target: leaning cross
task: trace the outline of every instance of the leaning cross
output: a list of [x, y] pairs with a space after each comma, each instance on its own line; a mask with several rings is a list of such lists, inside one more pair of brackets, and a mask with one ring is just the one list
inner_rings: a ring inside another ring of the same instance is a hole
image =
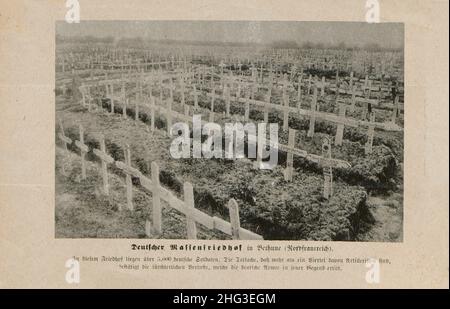
[[[68, 150], [67, 144], [71, 144], [72, 142], [73, 141], [69, 138], [65, 136], [63, 125], [61, 120], [59, 120], [59, 124], [60, 130], [62, 132], [58, 133], [58, 136], [61, 141], [62, 141], [64, 146], [63, 146], [66, 151]], [[64, 164], [62, 166], [62, 174], [66, 175]]]
[[79, 132], [80, 138], [79, 142], [77, 139], [75, 142], [75, 146], [80, 149], [81, 161], [81, 175], [82, 179], [86, 179], [86, 171], [85, 156], [86, 154], [89, 150], [88, 146], [84, 143], [84, 130], [81, 124], [79, 126]]
[[67, 144], [71, 144], [72, 142], [73, 141], [69, 138], [65, 136], [63, 125], [61, 120], [59, 120], [59, 124], [60, 130], [62, 132], [58, 133], [58, 134], [59, 139], [62, 141], [64, 146], [63, 146], [66, 151], [68, 150]]

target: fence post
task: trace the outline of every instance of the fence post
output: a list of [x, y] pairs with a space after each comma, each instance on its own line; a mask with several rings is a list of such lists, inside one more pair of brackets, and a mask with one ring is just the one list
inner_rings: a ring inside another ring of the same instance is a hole
[[240, 225], [239, 208], [237, 203], [234, 199], [230, 199], [228, 203], [229, 214], [230, 218], [231, 227], [232, 239], [240, 239]]
[[184, 202], [187, 209], [186, 218], [187, 234], [187, 238], [190, 239], [197, 239], [197, 230], [194, 216], [193, 211], [195, 209], [194, 200], [194, 196], [193, 187], [191, 183], [189, 182], [185, 182], [184, 185]]

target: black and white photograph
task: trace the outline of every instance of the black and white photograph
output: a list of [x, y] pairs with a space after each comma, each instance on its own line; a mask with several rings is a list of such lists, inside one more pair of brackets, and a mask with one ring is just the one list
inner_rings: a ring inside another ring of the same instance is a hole
[[310, 21], [132, 21], [105, 21], [85, 20], [80, 23], [55, 22], [55, 238], [84, 238], [246, 240], [289, 240], [379, 242], [403, 242], [404, 182], [404, 114], [406, 107], [404, 88], [404, 23], [385, 23]]

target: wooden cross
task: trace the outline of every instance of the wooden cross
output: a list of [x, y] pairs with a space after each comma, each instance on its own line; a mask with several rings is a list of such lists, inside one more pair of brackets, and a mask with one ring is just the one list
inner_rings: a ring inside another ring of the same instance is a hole
[[125, 163], [124, 162], [116, 161], [115, 163], [116, 167], [122, 170], [126, 175], [126, 187], [127, 203], [127, 207], [129, 210], [133, 210], [132, 195], [132, 177], [130, 176], [134, 175], [137, 176], [141, 174], [139, 170], [132, 168], [131, 163], [130, 145], [129, 147], [128, 143], [125, 147], [124, 151]]
[[236, 239], [234, 240], [240, 239], [240, 225], [239, 208], [237, 203], [234, 199], [230, 199], [228, 203], [228, 207], [229, 211], [231, 228], [232, 239]]
[[353, 85], [354, 72], [353, 71], [350, 73], [349, 88], [350, 89], [354, 90]]
[[226, 85], [224, 89], [224, 93], [226, 104], [226, 116], [229, 117], [230, 115], [230, 103], [231, 97], [229, 88]]
[[93, 153], [103, 162], [101, 163], [102, 167], [103, 189], [105, 195], [109, 195], [109, 187], [108, 180], [107, 165], [110, 164], [114, 163], [114, 161], [113, 157], [109, 156], [106, 151], [105, 140], [104, 136], [102, 134], [100, 137], [100, 150], [96, 149], [93, 149]]
[[283, 111], [283, 131], [288, 131], [289, 127], [289, 98], [288, 94], [283, 94], [283, 104], [284, 102]]
[[340, 82], [339, 81], [339, 69], [337, 69], [336, 72], [336, 88], [339, 89], [339, 86], [338, 86]]
[[355, 84], [353, 87], [352, 85], [351, 102], [350, 111], [353, 112], [355, 111], [356, 103], [356, 90], [357, 86]]
[[151, 225], [149, 220], [146, 221], [146, 234], [149, 238], [153, 234], [159, 235], [162, 233], [162, 208], [161, 203], [160, 184], [159, 171], [159, 167], [155, 161], [151, 163], [152, 193], [152, 228], [150, 228]]
[[194, 86], [194, 91], [193, 89], [194, 93], [194, 107], [196, 107], [197, 109], [198, 105], [198, 95], [195, 83]]
[[151, 118], [151, 130], [154, 131], [155, 127], [155, 98], [150, 93], [150, 100]]
[[[342, 145], [344, 129], [344, 123], [341, 122], [337, 124], [337, 126], [335, 140], [335, 145]], [[340, 103], [339, 106], [339, 117], [343, 119], [345, 119], [346, 109], [346, 104], [342, 103]]]
[[[126, 97], [125, 81], [122, 78], [121, 87], [121, 91], [120, 100], [125, 103]], [[114, 104], [112, 104], [111, 107], [111, 114], [114, 114]]]
[[307, 94], [309, 95], [311, 90], [312, 82], [312, 75], [310, 74], [308, 79]]
[[316, 87], [320, 87], [321, 91], [320, 95], [322, 98], [325, 94], [325, 88], [328, 83], [325, 82], [325, 76], [323, 76], [321, 82], [316, 82]]
[[283, 74], [282, 89], [282, 94], [283, 96], [286, 95], [287, 90], [288, 86], [288, 81], [287, 74], [285, 73]]
[[395, 124], [397, 116], [398, 116], [399, 106], [399, 97], [400, 96], [396, 95], [394, 100], [392, 116], [391, 117], [391, 123]]
[[264, 81], [264, 76], [263, 63], [261, 63], [260, 70], [260, 83], [262, 84]]
[[167, 134], [171, 135], [172, 119], [172, 109], [173, 97], [171, 94], [167, 102], [166, 114], [167, 126]]
[[257, 70], [253, 65], [251, 69], [252, 79], [253, 83], [257, 83], [257, 74], [256, 70]]
[[294, 77], [297, 69], [297, 67], [295, 63], [291, 68], [290, 77], [290, 78], [292, 81]]
[[221, 76], [221, 81], [223, 81], [223, 79], [224, 67], [226, 66], [224, 62], [223, 61], [222, 59], [219, 65], [219, 66], [221, 69], [221, 74], [220, 72]]
[[268, 123], [268, 119], [269, 107], [271, 103], [270, 104], [271, 98], [271, 96], [272, 90], [270, 86], [267, 95], [267, 100], [264, 105], [264, 122], [267, 123]]
[[270, 88], [271, 86], [272, 88], [274, 76], [272, 64], [270, 65], [269, 74], [269, 80], [268, 84]]
[[383, 95], [383, 91], [384, 85], [383, 87], [384, 81], [384, 74], [382, 73], [380, 77], [380, 84], [378, 96], [378, 100], [380, 101], [384, 97]]
[[214, 86], [211, 90], [211, 98], [210, 111], [213, 112], [214, 112], [214, 108], [215, 98], [216, 93], [214, 92], [216, 92]]
[[[333, 180], [332, 169], [331, 165], [326, 165], [323, 167], [324, 181], [324, 187], [323, 196], [325, 199], [329, 199], [329, 197], [333, 195]], [[328, 138], [324, 138], [322, 146], [322, 157], [326, 158], [331, 159], [331, 144], [329, 139]]]
[[[285, 181], [292, 181], [293, 171], [293, 159], [294, 153], [290, 151], [287, 152], [287, 157], [286, 168], [284, 171], [284, 177]], [[295, 146], [295, 140], [296, 130], [292, 129], [289, 129], [288, 146], [292, 150]]]
[[80, 138], [79, 142], [77, 139], [75, 142], [75, 146], [80, 149], [81, 161], [81, 177], [83, 180], [86, 179], [86, 169], [85, 156], [86, 154], [89, 150], [88, 146], [84, 144], [84, 130], [81, 124], [79, 124], [79, 132]]
[[365, 145], [365, 153], [366, 155], [372, 153], [373, 142], [375, 125], [375, 114], [372, 112], [370, 115], [370, 123], [368, 129], [368, 137], [367, 141]]
[[247, 91], [246, 96], [245, 104], [244, 121], [247, 122], [249, 121], [250, 107], [250, 92]]
[[136, 100], [135, 103], [135, 121], [137, 122], [139, 119], [139, 100]]
[[[110, 99], [112, 101], [113, 99], [114, 90], [112, 82], [110, 85], [110, 83], [106, 83], [105, 86], [106, 94], [106, 98]], [[110, 103], [112, 104], [112, 102]]]
[[88, 111], [91, 112], [91, 104], [92, 98], [90, 94], [90, 88], [87, 86], [83, 84], [79, 89], [82, 95], [82, 103], [83, 107], [86, 107], [86, 99], [88, 103]]
[[64, 129], [61, 119], [59, 119], [59, 123], [60, 131], [58, 134], [59, 139], [63, 142], [63, 146], [64, 150], [68, 150], [67, 144], [71, 144], [72, 142], [73, 141], [69, 138], [65, 136]]
[[194, 209], [195, 211], [193, 185], [189, 182], [185, 182], [184, 185], [184, 204], [187, 209], [186, 216], [187, 238], [188, 239], [197, 239], [197, 231], [194, 211]]
[[127, 99], [129, 98], [125, 99], [123, 103], [122, 110], [123, 118], [126, 119], [127, 115], [126, 110], [129, 103], [129, 99]]
[[301, 109], [302, 92], [301, 86], [302, 84], [302, 80], [303, 70], [302, 70], [298, 78], [298, 82], [297, 99], [297, 108]]
[[363, 90], [367, 90], [369, 88], [368, 81], [368, 75], [366, 75], [365, 78], [363, 88]]
[[238, 102], [239, 97], [240, 99], [241, 93], [241, 81], [239, 81], [238, 84], [237, 92], [236, 93], [236, 98]]
[[367, 118], [367, 114], [372, 112], [372, 104], [370, 101], [370, 90], [366, 90], [365, 97], [366, 100], [362, 101], [363, 105], [362, 114], [361, 118], [364, 120], [368, 119]]
[[184, 107], [185, 103], [185, 85], [184, 80], [182, 76], [180, 76], [180, 85], [181, 99], [181, 103]]
[[317, 109], [317, 93], [318, 91], [316, 86], [314, 89], [313, 97], [311, 103], [311, 113], [312, 113], [310, 117], [309, 129], [307, 135], [308, 137], [312, 137], [314, 136], [315, 128], [315, 124], [316, 116], [315, 116]]

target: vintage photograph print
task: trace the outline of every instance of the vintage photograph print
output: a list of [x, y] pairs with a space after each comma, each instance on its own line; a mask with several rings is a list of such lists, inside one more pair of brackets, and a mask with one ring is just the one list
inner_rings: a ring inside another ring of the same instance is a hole
[[55, 91], [56, 124], [55, 133], [55, 238], [237, 239], [379, 242], [403, 242], [404, 122], [404, 24], [398, 23], [259, 21], [84, 21], [80, 23], [55, 22]]

